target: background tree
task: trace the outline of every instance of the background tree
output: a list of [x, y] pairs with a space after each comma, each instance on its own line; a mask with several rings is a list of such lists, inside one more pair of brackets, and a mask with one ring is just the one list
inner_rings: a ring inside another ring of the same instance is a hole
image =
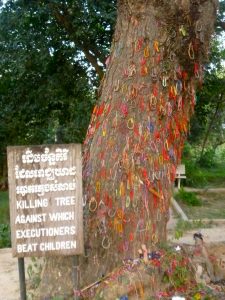
[[[0, 114], [1, 118], [0, 135], [1, 140], [0, 153], [0, 175], [4, 187], [7, 181], [6, 158], [6, 145], [39, 144], [59, 142], [82, 142], [84, 138], [95, 99], [95, 88], [98, 83], [98, 79], [95, 72], [96, 68], [102, 75], [103, 65], [100, 61], [104, 61], [112, 30], [113, 2], [109, 3], [90, 1], [28, 1], [8, 1], [2, 8], [0, 12], [0, 103], [1, 107]], [[95, 58], [94, 47], [97, 43], [99, 57]], [[93, 63], [95, 61], [98, 66]]]
[[225, 93], [224, 64], [223, 65], [224, 57], [224, 49], [219, 45], [218, 37], [214, 40], [213, 49], [211, 55], [211, 64], [206, 68], [205, 73], [204, 83], [203, 87], [199, 91], [197, 97], [197, 103], [194, 117], [192, 118], [190, 135], [188, 139], [190, 143], [194, 146], [200, 147], [199, 155], [198, 156], [198, 160], [201, 161], [204, 155], [207, 146], [215, 152], [218, 146], [223, 144], [225, 142], [224, 137], [224, 130], [222, 126], [224, 122], [225, 114], [225, 101], [224, 97]]
[[195, 149], [197, 161], [201, 163], [208, 156], [215, 156], [215, 152], [218, 146], [222, 145], [224, 142], [224, 130], [222, 126], [225, 119], [224, 92], [225, 94], [224, 75], [224, 65], [225, 53], [223, 39], [224, 41], [224, 31], [225, 9], [225, 1], [220, 1], [220, 9], [217, 15], [216, 28], [216, 33], [212, 41], [210, 56], [210, 63], [204, 65], [204, 81], [197, 93], [197, 100], [194, 117], [192, 117], [191, 124], [190, 133], [188, 137], [188, 141], [192, 146]]

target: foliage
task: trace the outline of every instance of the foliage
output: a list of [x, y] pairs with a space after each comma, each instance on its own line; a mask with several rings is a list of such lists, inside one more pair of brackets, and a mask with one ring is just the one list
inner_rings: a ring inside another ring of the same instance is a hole
[[223, 0], [219, 0], [219, 11], [217, 17], [216, 32], [219, 34], [223, 33], [224, 27], [224, 25], [222, 28], [221, 23], [222, 22], [224, 22], [225, 18], [225, 1]]
[[[210, 56], [210, 63], [205, 66], [205, 77], [203, 86], [199, 90], [197, 96], [197, 103], [195, 109], [195, 113], [191, 121], [191, 127], [190, 134], [188, 139], [189, 143], [189, 147], [193, 148], [191, 152], [189, 150], [189, 156], [184, 150], [184, 155], [183, 160], [186, 165], [187, 171], [187, 177], [186, 184], [193, 186], [204, 186], [208, 184], [207, 180], [210, 179], [205, 176], [204, 168], [209, 169], [216, 166], [216, 148], [225, 142], [224, 130], [222, 124], [225, 123], [225, 68], [224, 70], [225, 52], [224, 47], [220, 37], [221, 31], [219, 30], [212, 43], [212, 48]], [[224, 19], [224, 2], [222, 0], [220, 14], [217, 16], [220, 21]]]
[[[3, 11], [0, 20], [1, 55], [5, 58], [0, 62], [1, 121], [4, 126], [1, 126], [0, 135], [2, 146], [9, 144], [32, 144], [54, 142], [56, 134], [59, 129], [63, 130], [60, 138], [65, 142], [69, 140], [81, 141], [84, 136], [89, 120], [89, 115], [92, 108], [92, 96], [89, 90], [88, 80], [86, 77], [86, 72], [72, 59], [73, 49], [59, 44], [61, 37], [55, 31], [55, 36], [51, 37], [51, 33], [52, 27], [48, 28], [45, 24], [42, 19], [48, 17], [45, 15], [35, 15], [34, 11], [19, 7], [15, 7], [7, 12]], [[19, 12], [16, 15], [14, 9]], [[7, 31], [5, 27], [7, 24]]]
[[186, 181], [186, 185], [188, 186], [197, 188], [198, 187], [202, 188], [208, 185], [208, 182], [206, 176], [205, 178], [205, 174], [202, 169], [200, 169], [198, 165], [196, 163], [190, 162], [191, 163], [186, 163], [186, 177], [187, 175]]
[[198, 198], [194, 192], [187, 192], [182, 188], [180, 189], [179, 189], [178, 193], [175, 194], [175, 199], [181, 201], [190, 206], [201, 206], [202, 204], [201, 200]]
[[205, 72], [204, 84], [199, 89], [197, 96], [197, 101], [195, 109], [195, 113], [191, 121], [191, 126], [190, 135], [188, 139], [191, 144], [196, 144], [201, 145], [202, 149], [199, 153], [200, 157], [208, 143], [209, 147], [215, 148], [224, 142], [224, 130], [222, 126], [225, 120], [225, 71], [224, 67], [225, 55], [225, 51], [220, 39], [217, 34], [213, 41], [209, 64], [204, 66]]
[[217, 187], [224, 187], [225, 175], [225, 144], [223, 144], [215, 150], [213, 149], [208, 148], [206, 149], [206, 153], [209, 153], [208, 157], [205, 157], [205, 153], [204, 152], [203, 158], [206, 158], [206, 162], [203, 167], [202, 164], [198, 164], [200, 165], [202, 174], [207, 182], [208, 182], [208, 186]]
[[13, 1], [7, 1], [0, 11], [0, 69], [0, 168], [6, 159], [6, 145], [16, 145], [79, 142], [83, 141], [89, 122], [91, 112], [96, 98], [95, 91], [99, 82], [91, 62], [90, 57], [100, 62], [99, 67], [103, 68], [104, 62], [108, 52], [115, 20], [115, 1], [97, 1], [93, 0], [79, 1], [74, 0], [64, 1], [30, 1], [17, 0]]
[[199, 157], [198, 163], [200, 167], [210, 168], [214, 166], [215, 166], [215, 149], [209, 148], [207, 148], [200, 158]]
[[11, 246], [11, 242], [10, 227], [8, 224], [0, 224], [0, 248], [4, 248], [9, 247]]
[[3, 223], [8, 224], [9, 222], [9, 205], [8, 192], [0, 192], [0, 223]]
[[9, 226], [9, 208], [8, 193], [6, 192], [0, 192], [0, 248], [10, 247], [11, 245], [10, 224]]
[[190, 143], [185, 143], [184, 151], [183, 154], [182, 163], [185, 164], [186, 174], [186, 178], [185, 182], [187, 186], [200, 187], [206, 186], [207, 185], [207, 181], [201, 168], [198, 165], [196, 161], [196, 155], [194, 151], [194, 147], [189, 144]]
[[215, 150], [211, 148], [207, 147], [201, 159], [199, 159], [201, 149], [197, 146], [194, 145], [187, 142], [184, 147], [182, 163], [184, 163], [186, 168], [186, 174], [187, 178], [186, 178], [185, 182], [187, 186], [196, 187], [223, 187], [225, 178], [225, 149], [223, 144]]
[[221, 145], [216, 149], [216, 160], [217, 164], [225, 163], [225, 143]]
[[209, 55], [209, 63], [204, 65], [204, 69], [205, 73], [204, 82], [199, 88], [197, 95], [197, 101], [195, 109], [195, 113], [191, 121], [191, 127], [189, 141], [192, 144], [196, 144], [201, 145], [202, 149], [199, 153], [200, 157], [202, 155], [206, 146], [215, 148], [224, 142], [224, 130], [221, 124], [225, 122], [225, 70], [224, 66], [225, 58], [224, 40], [225, 8], [225, 0], [220, 1], [220, 8], [217, 15], [216, 33], [211, 44], [211, 51]]

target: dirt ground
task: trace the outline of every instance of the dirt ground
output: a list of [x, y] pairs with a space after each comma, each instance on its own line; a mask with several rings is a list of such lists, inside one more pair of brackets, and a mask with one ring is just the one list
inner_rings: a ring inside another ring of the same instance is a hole
[[17, 259], [12, 257], [11, 248], [0, 249], [0, 268], [1, 272], [0, 273], [0, 300], [20, 300], [18, 273], [17, 263]]
[[[0, 300], [20, 300], [19, 284], [19, 280], [17, 262], [17, 258], [13, 258], [10, 247], [5, 249], [0, 249]], [[224, 243], [224, 254], [225, 252], [225, 223], [218, 223], [217, 227], [209, 228], [205, 228], [201, 230], [204, 238], [204, 242], [207, 244], [213, 243], [214, 244], [219, 244]], [[177, 221], [172, 217], [169, 223], [169, 232], [170, 230], [169, 238], [172, 242], [176, 244], [180, 244], [184, 243], [185, 244], [194, 245], [193, 235], [197, 230], [186, 232], [183, 237], [176, 241], [173, 236], [172, 231]], [[30, 264], [30, 260], [26, 258], [25, 260], [26, 268]]]

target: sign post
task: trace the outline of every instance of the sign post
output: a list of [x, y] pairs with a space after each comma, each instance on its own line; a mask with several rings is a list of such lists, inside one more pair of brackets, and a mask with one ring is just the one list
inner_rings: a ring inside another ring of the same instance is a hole
[[[66, 144], [62, 145], [52, 145], [7, 147], [8, 165], [9, 195], [10, 203], [10, 213], [12, 248], [13, 256], [20, 258], [31, 256], [57, 256], [68, 255], [77, 257], [77, 255], [83, 254], [84, 249], [83, 242], [83, 214], [82, 191], [82, 177], [81, 144]], [[21, 293], [21, 299], [26, 300], [26, 290], [22, 282], [25, 280], [24, 265], [19, 258], [19, 266]]]
[[18, 266], [19, 274], [20, 290], [20, 296], [21, 300], [25, 300], [27, 299], [26, 296], [26, 290], [25, 273], [25, 269], [24, 258], [20, 257], [19, 259], [18, 257]]

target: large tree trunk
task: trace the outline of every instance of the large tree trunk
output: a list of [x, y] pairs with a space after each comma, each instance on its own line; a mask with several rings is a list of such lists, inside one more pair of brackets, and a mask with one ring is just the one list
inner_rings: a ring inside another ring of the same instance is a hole
[[[86, 199], [85, 214], [85, 240], [86, 256], [80, 264], [82, 286], [89, 283], [105, 274], [121, 263], [123, 259], [138, 257], [138, 250], [143, 243], [152, 250], [159, 243], [166, 240], [166, 226], [169, 215], [169, 208], [176, 168], [180, 161], [183, 145], [188, 132], [188, 122], [194, 109], [196, 84], [202, 82], [203, 70], [203, 63], [207, 57], [208, 49], [216, 12], [215, 2], [208, 0], [177, 1], [173, 0], [120, 0], [118, 4], [118, 14], [116, 28], [107, 70], [101, 86], [99, 102], [94, 110], [84, 146], [84, 199]], [[41, 284], [42, 292], [46, 292], [47, 285]], [[47, 263], [45, 273], [49, 271]]]

